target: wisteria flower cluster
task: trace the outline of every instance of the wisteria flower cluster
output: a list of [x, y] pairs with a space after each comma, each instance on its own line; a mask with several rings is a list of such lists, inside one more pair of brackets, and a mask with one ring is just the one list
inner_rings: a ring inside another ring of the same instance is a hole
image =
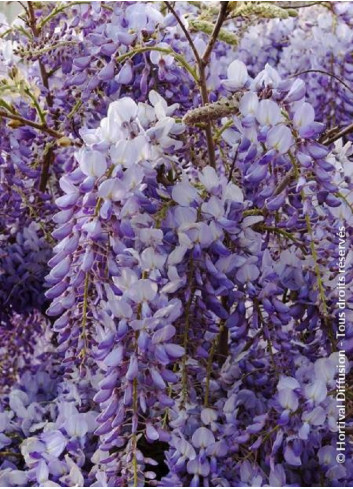
[[57, 487], [280, 487], [351, 486], [353, 482], [353, 390], [352, 386], [353, 322], [353, 181], [352, 116], [353, 98], [352, 3], [340, 2], [101, 2], [29, 2], [19, 5], [21, 13], [11, 22], [0, 13], [0, 335], [0, 487]]

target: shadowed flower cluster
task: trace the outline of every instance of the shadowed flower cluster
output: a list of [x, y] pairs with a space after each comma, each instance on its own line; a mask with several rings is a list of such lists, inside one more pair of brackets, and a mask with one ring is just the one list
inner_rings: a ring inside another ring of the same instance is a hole
[[[0, 486], [125, 487], [349, 486], [353, 483], [351, 362], [353, 349], [352, 280], [352, 149], [349, 140], [351, 9], [348, 2], [291, 7], [264, 2], [108, 2], [26, 2], [23, 14], [10, 25], [0, 16], [0, 317], [2, 378], [0, 382]], [[337, 463], [337, 445], [340, 427], [335, 393], [344, 369], [346, 387], [346, 462]], [[344, 334], [342, 338], [342, 310], [336, 305], [344, 253]], [[314, 72], [297, 75], [309, 66]]]

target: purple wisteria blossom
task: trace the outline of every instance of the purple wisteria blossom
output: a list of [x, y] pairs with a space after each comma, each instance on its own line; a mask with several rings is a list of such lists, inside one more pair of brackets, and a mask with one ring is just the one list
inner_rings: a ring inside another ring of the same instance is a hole
[[353, 267], [352, 77], [352, 2], [101, 2], [22, 2], [14, 19], [0, 13], [0, 464], [0, 487], [350, 487], [353, 483], [352, 441]]

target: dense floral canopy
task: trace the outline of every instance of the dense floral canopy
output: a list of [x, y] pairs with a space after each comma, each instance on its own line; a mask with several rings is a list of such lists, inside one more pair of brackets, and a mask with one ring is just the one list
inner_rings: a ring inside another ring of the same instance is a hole
[[[88, 486], [92, 487], [165, 486], [229, 487], [242, 486], [353, 486], [353, 378], [350, 372], [353, 350], [353, 151], [351, 143], [353, 104], [353, 2], [78, 2], [26, 2], [13, 22], [0, 15], [0, 486]], [[343, 405], [337, 401], [338, 390], [345, 396]]]

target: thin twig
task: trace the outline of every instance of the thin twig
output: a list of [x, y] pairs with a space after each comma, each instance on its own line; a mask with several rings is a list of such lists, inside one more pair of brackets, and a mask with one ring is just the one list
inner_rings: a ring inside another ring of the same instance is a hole
[[328, 129], [322, 134], [318, 140], [319, 143], [321, 143], [330, 137], [331, 137], [336, 134], [339, 129], [339, 125], [338, 127], [337, 125], [333, 127], [329, 129]]
[[302, 74], [313, 73], [318, 73], [326, 75], [331, 77], [335, 79], [340, 83], [349, 91], [353, 94], [353, 90], [339, 77], [333, 73], [325, 71], [326, 70], [316, 69], [308, 69], [310, 70], [305, 70], [294, 74], [289, 77], [291, 78], [296, 77], [302, 75]]
[[0, 456], [3, 457], [15, 457], [19, 458], [23, 456], [22, 455], [21, 453], [13, 452], [5, 450], [6, 451], [0, 451]]
[[[201, 91], [202, 101], [204, 105], [209, 102], [206, 81], [206, 67], [208, 63], [214, 46], [223, 23], [226, 19], [228, 6], [228, 1], [221, 3], [221, 7], [219, 13], [216, 24], [208, 44], [202, 57], [200, 67], [199, 65]], [[206, 126], [206, 136], [209, 156], [210, 164], [211, 166], [215, 167], [215, 151], [212, 133], [211, 123], [208, 122]]]
[[342, 137], [352, 132], [353, 132], [353, 123], [347, 126], [335, 135], [328, 139], [323, 142], [324, 145], [328, 146], [330, 145]]
[[[208, 121], [206, 124], [205, 130], [207, 146], [210, 166], [214, 168], [216, 167], [216, 163], [215, 152], [213, 137], [211, 123]], [[204, 106], [209, 102], [206, 81], [205, 71], [203, 66], [200, 73], [200, 87], [202, 102]]]
[[23, 125], [27, 125], [41, 131], [46, 133], [56, 138], [62, 138], [63, 136], [64, 135], [50, 128], [45, 125], [36, 123], [36, 122], [24, 118], [18, 115], [8, 113], [8, 112], [0, 110], [0, 117], [2, 117], [17, 121], [23, 124]]
[[39, 189], [41, 192], [45, 192], [50, 172], [49, 173], [50, 167], [54, 161], [55, 153], [54, 155], [54, 150], [52, 146], [50, 146], [44, 156], [42, 169], [40, 177]]
[[[39, 191], [45, 192], [50, 172], [50, 167], [53, 163], [55, 157], [53, 149], [51, 145], [44, 155], [40, 178], [39, 187]], [[44, 87], [46, 91], [45, 99], [47, 103], [48, 107], [52, 107], [54, 100], [52, 95], [50, 91], [49, 80], [49, 76], [46, 70], [46, 68], [42, 60], [39, 58], [38, 62], [42, 81]], [[39, 37], [41, 31], [41, 27], [38, 27], [32, 2], [30, 1], [28, 5], [29, 25], [32, 31], [34, 38]], [[55, 120], [54, 127], [57, 128], [57, 120]], [[43, 125], [46, 125], [45, 120]]]
[[[324, 2], [318, 1], [316, 2], [309, 2], [304, 4], [298, 5], [295, 3], [291, 2], [289, 2], [294, 4], [292, 5], [288, 5], [282, 6], [284, 5], [278, 5], [283, 9], [298, 9], [310, 7], [318, 5], [325, 5], [323, 4], [328, 2]], [[283, 2], [276, 2], [281, 4]]]
[[235, 152], [232, 162], [228, 178], [228, 184], [232, 179], [233, 174], [235, 167], [236, 161], [238, 156], [238, 147], [236, 151]]
[[169, 1], [165, 1], [164, 3], [173, 15], [181, 28], [193, 52], [196, 61], [199, 66], [201, 64], [201, 60], [200, 56], [192, 39], [184, 24], [181, 20], [179, 16]]
[[[206, 105], [209, 101], [206, 78], [206, 68], [213, 48], [222, 25], [227, 15], [227, 7], [229, 2], [222, 2], [218, 18], [215, 27], [205, 51], [203, 57], [201, 58], [190, 35], [180, 17], [169, 1], [164, 2], [177, 21], [183, 32], [193, 52], [198, 69], [198, 82], [200, 90], [202, 105]], [[212, 167], [216, 166], [215, 150], [214, 145], [211, 123], [208, 121], [205, 126], [205, 131], [209, 162]]]
[[27, 7], [24, 2], [21, 1], [17, 2], [21, 5], [27, 15], [28, 15], [28, 11]]
[[[202, 104], [203, 105], [209, 104], [206, 76], [206, 68], [208, 63], [214, 46], [216, 42], [223, 23], [226, 20], [228, 8], [228, 1], [222, 2], [217, 20], [209, 41], [202, 58], [201, 58], [191, 37], [180, 17], [169, 1], [165, 1], [164, 3], [173, 15], [183, 32], [193, 52], [198, 68], [198, 82], [200, 89]], [[215, 150], [213, 138], [211, 122], [209, 120], [205, 126], [205, 130], [209, 162], [212, 167], [216, 166]]]
[[36, 37], [38, 36], [40, 32], [37, 27], [36, 24], [35, 12], [34, 11], [33, 3], [34, 2], [30, 1], [28, 3], [28, 9], [27, 14], [28, 12], [28, 18], [29, 24], [28, 24], [32, 31], [34, 36]]
[[[221, 3], [221, 7], [219, 13], [216, 24], [208, 44], [202, 57], [201, 61], [199, 65], [200, 93], [201, 91], [202, 104], [205, 105], [209, 102], [207, 86], [206, 79], [206, 68], [214, 46], [223, 23], [225, 20], [227, 15], [228, 1]], [[211, 123], [207, 121], [205, 131], [209, 158], [209, 162], [212, 167], [216, 166], [215, 150], [214, 145]]]
[[202, 57], [202, 62], [205, 67], [208, 62], [214, 46], [217, 40], [219, 33], [224, 22], [227, 16], [229, 1], [221, 2], [221, 5], [217, 20], [213, 31], [208, 44]]
[[290, 170], [289, 170], [282, 180], [278, 185], [275, 190], [274, 193], [275, 196], [279, 195], [291, 182], [295, 176], [295, 172], [293, 168]]
[[[43, 85], [47, 91], [46, 100], [49, 107], [52, 107], [53, 103], [53, 98], [50, 92], [49, 82], [49, 78], [44, 65], [40, 58], [39, 60], [39, 66]], [[28, 17], [29, 25], [35, 38], [39, 36], [41, 29], [37, 25], [36, 20], [35, 13], [32, 1], [28, 1]]]

